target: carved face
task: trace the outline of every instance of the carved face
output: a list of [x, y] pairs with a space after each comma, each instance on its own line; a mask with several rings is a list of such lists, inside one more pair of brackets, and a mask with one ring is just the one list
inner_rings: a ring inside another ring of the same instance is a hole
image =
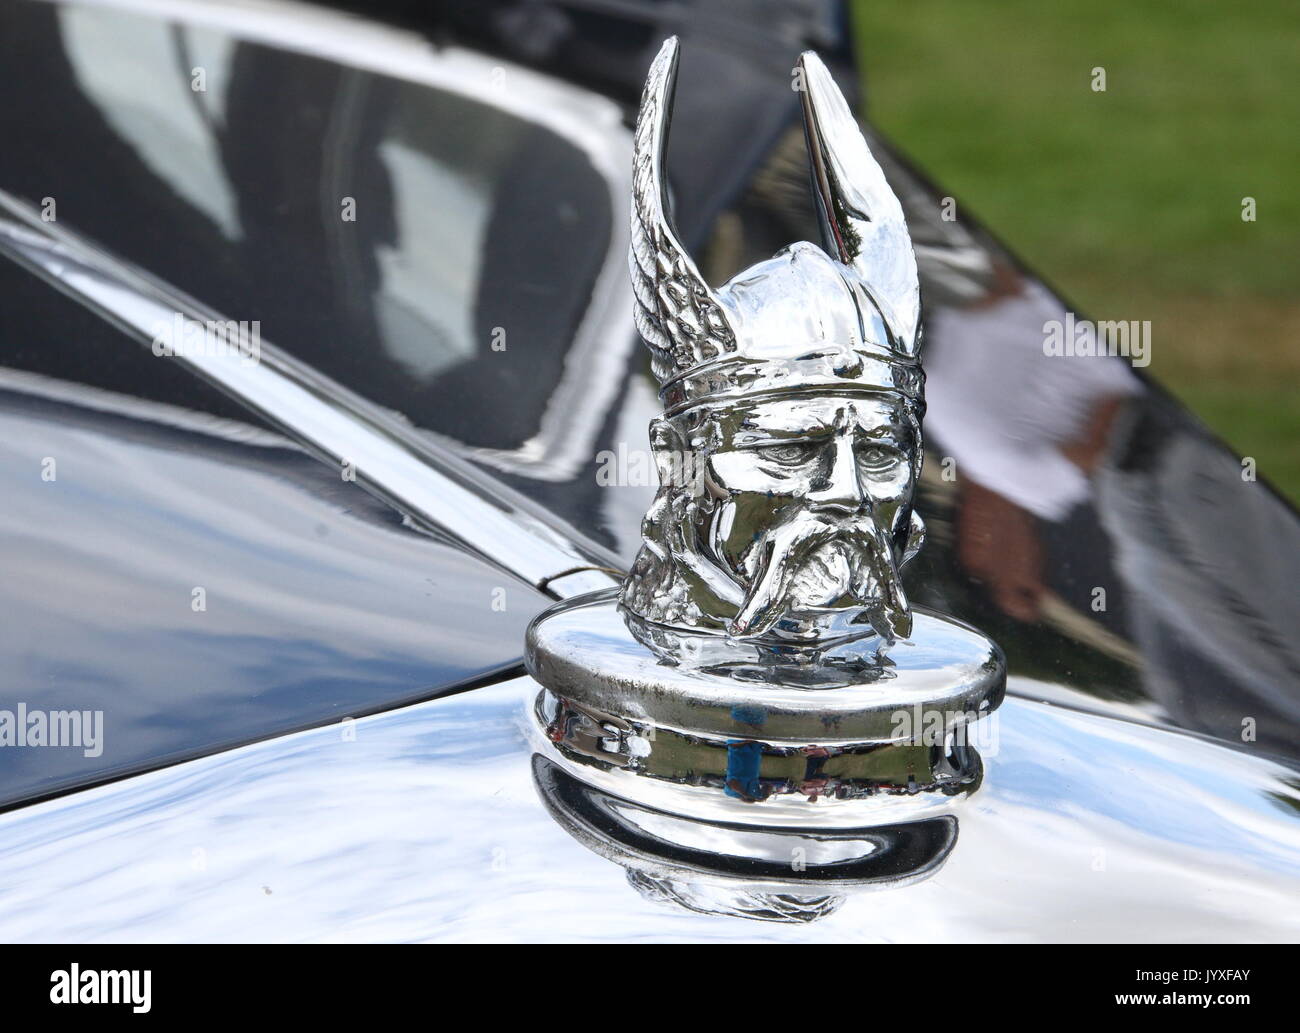
[[[636, 130], [629, 267], [636, 299], [635, 316], [670, 416], [651, 425], [662, 487], [643, 524], [644, 544], [622, 589], [623, 606], [654, 624], [810, 644], [873, 628], [887, 638], [910, 635], [910, 616], [897, 569], [920, 545], [922, 529], [910, 506], [920, 462], [919, 421], [925, 382], [920, 367], [920, 296], [915, 259], [902, 209], [827, 68], [810, 52], [799, 59], [805, 82], [801, 95], [824, 248], [801, 240], [713, 288], [703, 279], [672, 225], [663, 168], [678, 44], [666, 41], [650, 70]], [[683, 476], [698, 470], [698, 492], [682, 486]]]
[[892, 540], [907, 522], [914, 479], [911, 460], [916, 446], [913, 427], [900, 406], [876, 397], [830, 397], [765, 401], [739, 406], [718, 415], [719, 441], [706, 463], [709, 482], [727, 496], [727, 526], [719, 544], [722, 556], [736, 573], [753, 574], [754, 537], [795, 515], [820, 514], [848, 521], [874, 520]]
[[[865, 630], [864, 623], [890, 638], [910, 631], [906, 600], [898, 580], [898, 567], [916, 545], [910, 501], [919, 467], [919, 427], [902, 402], [888, 396], [827, 394], [774, 398], [701, 407], [657, 425], [652, 435], [663, 467], [667, 449], [686, 449], [686, 461], [674, 458], [677, 466], [700, 470], [695, 484], [670, 486], [664, 492], [696, 494], [684, 519], [681, 502], [660, 508], [689, 523], [679, 534], [655, 535], [667, 529], [651, 519], [647, 537], [659, 537], [672, 562], [682, 567], [704, 617], [716, 610], [730, 634], [747, 637], [775, 633], [802, 640]], [[720, 575], [710, 579], [704, 565]]]

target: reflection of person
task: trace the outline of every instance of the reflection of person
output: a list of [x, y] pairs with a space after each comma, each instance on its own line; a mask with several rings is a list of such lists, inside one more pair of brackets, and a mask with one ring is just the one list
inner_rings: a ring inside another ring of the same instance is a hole
[[[1118, 357], [1046, 356], [1044, 323], [1065, 318], [1065, 308], [1044, 286], [1028, 280], [956, 222], [943, 220], [936, 198], [896, 164], [886, 166], [906, 208], [929, 312], [926, 329], [927, 430], [940, 455], [956, 460], [955, 546], [962, 569], [982, 582], [995, 605], [1014, 620], [1035, 621], [1046, 614], [1045, 570], [1065, 568], [1077, 582], [1082, 564], [1099, 574], [1092, 584], [1122, 587], [1126, 632], [1138, 648], [1145, 690], [1177, 725], [1295, 757], [1300, 659], [1291, 630], [1300, 622], [1295, 515], [1261, 484], [1244, 479], [1238, 460], [1142, 383]], [[1081, 547], [1047, 561], [1044, 524], [1075, 529], [1085, 503], [1102, 536], [1091, 551]]]
[[727, 748], [727, 765], [725, 785], [725, 794], [751, 803], [765, 800], [770, 792], [761, 784], [760, 776], [763, 748], [757, 741], [728, 741]]
[[1065, 319], [1065, 307], [1039, 283], [1029, 283], [1000, 262], [991, 287], [978, 301], [961, 308], [940, 308], [927, 324], [928, 426], [946, 456], [954, 459], [961, 498], [957, 519], [958, 556], [966, 571], [985, 582], [994, 601], [1007, 615], [1026, 622], [1036, 619], [1043, 590], [1042, 551], [1036, 519], [1058, 522], [1090, 494], [1089, 479], [1103, 454], [1109, 430], [1122, 399], [1142, 392], [1139, 380], [1120, 360], [1102, 356], [1055, 356], [1044, 353], [1044, 324]]
[[798, 791], [814, 802], [838, 784], [823, 773], [823, 769], [827, 760], [831, 757], [830, 751], [824, 747], [809, 746], [802, 749], [805, 759], [805, 768], [803, 777], [798, 786]]

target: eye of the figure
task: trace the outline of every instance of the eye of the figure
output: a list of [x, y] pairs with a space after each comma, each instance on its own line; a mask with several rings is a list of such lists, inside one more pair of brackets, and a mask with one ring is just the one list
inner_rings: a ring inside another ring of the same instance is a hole
[[903, 455], [896, 449], [889, 446], [878, 444], [872, 444], [858, 450], [858, 461], [860, 466], [867, 471], [874, 474], [891, 473], [904, 459]]
[[809, 460], [815, 451], [815, 443], [807, 441], [786, 441], [757, 446], [754, 450], [765, 460], [784, 466], [797, 466]]

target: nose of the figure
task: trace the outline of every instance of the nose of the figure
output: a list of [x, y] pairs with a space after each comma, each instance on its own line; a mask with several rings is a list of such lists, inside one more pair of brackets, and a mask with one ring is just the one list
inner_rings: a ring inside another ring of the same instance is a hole
[[852, 438], [847, 434], [838, 434], [829, 448], [824, 467], [819, 471], [806, 497], [808, 502], [814, 507], [821, 510], [839, 511], [848, 514], [860, 511], [866, 498], [859, 479]]

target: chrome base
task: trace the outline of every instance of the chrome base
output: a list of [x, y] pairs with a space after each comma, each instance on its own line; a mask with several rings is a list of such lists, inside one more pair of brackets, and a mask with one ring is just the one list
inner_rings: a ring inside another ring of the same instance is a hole
[[958, 832], [957, 819], [951, 816], [847, 831], [789, 830], [698, 821], [680, 818], [611, 796], [589, 786], [537, 755], [533, 759], [534, 783], [545, 806], [561, 827], [591, 851], [624, 867], [630, 884], [645, 898], [700, 913], [788, 923], [805, 923], [819, 920], [839, 908], [847, 896], [870, 890], [894, 888], [924, 880], [940, 869], [954, 847]]
[[884, 647], [874, 635], [822, 646], [804, 656], [786, 645], [772, 647], [646, 624], [622, 611], [613, 592], [601, 592], [568, 601], [537, 617], [527, 633], [527, 664], [542, 688], [532, 714], [536, 751], [573, 777], [607, 793], [670, 813], [701, 820], [789, 828], [854, 828], [934, 816], [979, 786], [983, 765], [966, 735], [967, 727], [999, 706], [1005, 689], [1005, 664], [998, 647], [978, 632], [950, 618], [915, 607], [913, 638]]

